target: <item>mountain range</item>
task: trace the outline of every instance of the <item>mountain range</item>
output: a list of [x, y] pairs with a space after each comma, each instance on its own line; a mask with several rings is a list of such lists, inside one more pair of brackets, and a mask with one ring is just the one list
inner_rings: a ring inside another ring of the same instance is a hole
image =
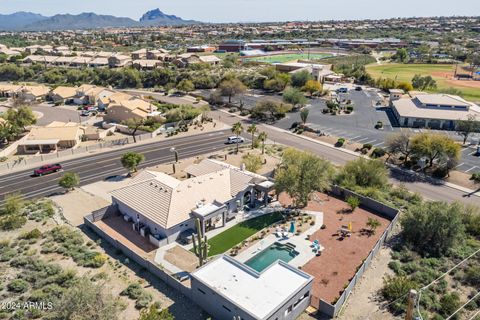
[[130, 18], [107, 15], [100, 15], [93, 13], [82, 13], [77, 15], [67, 14], [59, 14], [49, 17], [34, 13], [28, 12], [18, 12], [11, 14], [4, 15], [0, 14], [0, 31], [49, 31], [56, 30], [89, 29], [112, 27], [140, 27], [170, 25], [199, 24], [199, 22], [191, 20], [185, 20], [174, 15], [167, 15], [158, 8], [147, 12], [137, 21]]

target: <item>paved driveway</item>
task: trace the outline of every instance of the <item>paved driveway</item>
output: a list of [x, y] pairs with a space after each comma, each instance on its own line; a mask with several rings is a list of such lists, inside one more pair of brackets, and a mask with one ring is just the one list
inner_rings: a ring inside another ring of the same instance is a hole
[[37, 121], [37, 125], [42, 125], [40, 126], [46, 125], [54, 121], [69, 122], [69, 121], [74, 122], [80, 122], [80, 118], [83, 122], [85, 119], [81, 119], [79, 115], [80, 113], [77, 111], [75, 106], [58, 106], [56, 107], [52, 105], [46, 104], [39, 104], [41, 105], [32, 106], [32, 110], [37, 113], [41, 113], [41, 117]]

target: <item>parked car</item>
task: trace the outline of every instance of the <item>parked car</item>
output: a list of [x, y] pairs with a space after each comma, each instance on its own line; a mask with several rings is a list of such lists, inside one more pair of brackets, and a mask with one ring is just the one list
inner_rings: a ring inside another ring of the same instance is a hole
[[84, 110], [81, 112], [81, 116], [94, 116], [98, 114], [98, 110], [94, 109], [90, 109], [92, 110]]
[[338, 93], [348, 93], [348, 88], [344, 87], [342, 87], [338, 89], [335, 91]]
[[34, 170], [33, 175], [36, 176], [41, 176], [52, 173], [62, 170], [62, 166], [59, 164], [49, 164], [47, 165], [42, 166], [39, 168]]
[[227, 138], [227, 142], [225, 143], [229, 144], [233, 144], [237, 143], [237, 139], [238, 141], [238, 143], [242, 143], [246, 141], [244, 139], [243, 137], [231, 136]]
[[364, 89], [360, 86], [358, 86], [354, 89], [357, 91], [361, 91]]

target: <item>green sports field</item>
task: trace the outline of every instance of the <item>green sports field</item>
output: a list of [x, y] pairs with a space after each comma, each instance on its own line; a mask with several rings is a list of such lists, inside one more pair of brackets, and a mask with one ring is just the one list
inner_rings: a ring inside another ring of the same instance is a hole
[[461, 91], [464, 98], [473, 101], [480, 101], [480, 81], [452, 80], [455, 69], [455, 65], [449, 64], [384, 64], [380, 65], [376, 64], [371, 64], [366, 66], [367, 71], [374, 79], [381, 78], [386, 78], [395, 79], [398, 81], [405, 81], [410, 82], [416, 73], [424, 76], [431, 75], [437, 82], [438, 90], [453, 88]]
[[328, 54], [316, 53], [311, 53], [309, 56], [308, 53], [293, 53], [291, 54], [283, 54], [266, 56], [250, 58], [242, 58], [246, 61], [252, 61], [268, 63], [283, 63], [291, 61], [300, 60], [314, 60], [321, 59], [332, 56]]

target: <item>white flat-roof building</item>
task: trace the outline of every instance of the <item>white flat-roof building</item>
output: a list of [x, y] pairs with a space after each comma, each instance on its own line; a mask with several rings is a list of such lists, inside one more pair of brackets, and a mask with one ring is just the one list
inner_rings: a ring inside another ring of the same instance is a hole
[[262, 319], [274, 320], [295, 319], [310, 305], [310, 294], [312, 287], [313, 277], [302, 271], [280, 260], [274, 263], [260, 273], [233, 258], [223, 255], [191, 273], [191, 286], [193, 299], [204, 309], [216, 319], [241, 319], [245, 320]]
[[480, 119], [480, 107], [473, 103], [467, 101], [458, 96], [443, 94], [439, 94], [411, 93], [409, 98], [404, 97], [391, 101], [392, 110], [399, 123], [400, 126], [409, 127], [454, 130], [456, 126], [457, 121], [462, 120], [467, 120], [471, 115]]

